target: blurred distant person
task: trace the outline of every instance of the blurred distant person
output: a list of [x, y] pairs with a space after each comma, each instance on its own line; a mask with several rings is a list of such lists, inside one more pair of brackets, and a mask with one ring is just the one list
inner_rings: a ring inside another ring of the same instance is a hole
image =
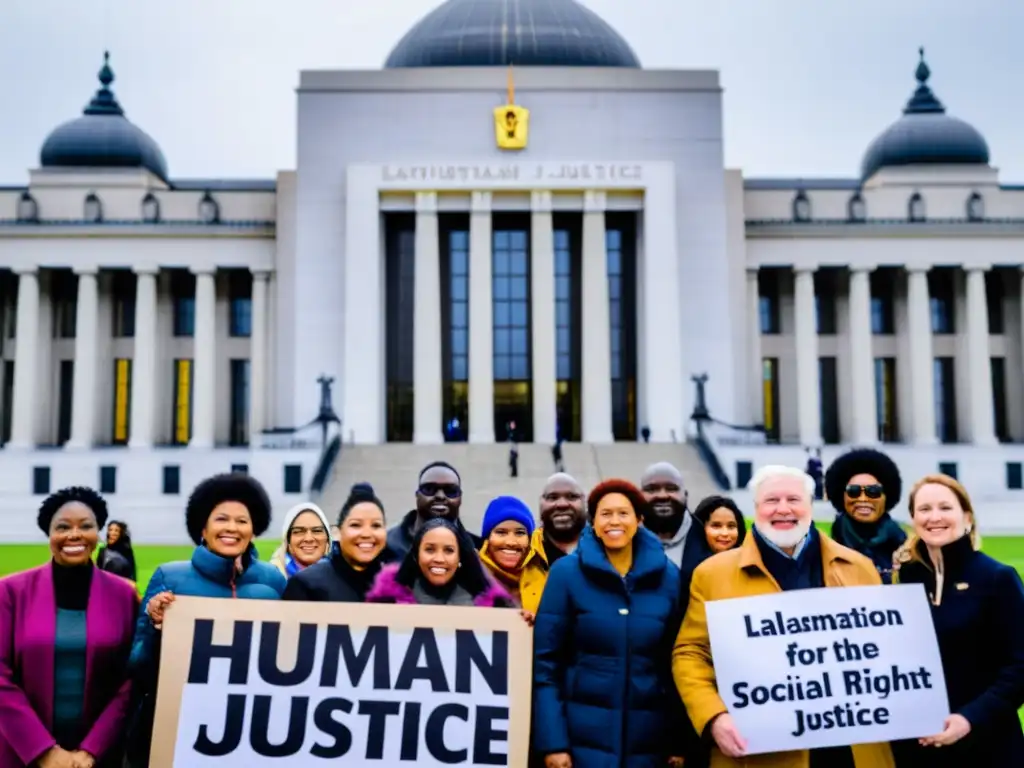
[[111, 520], [106, 526], [106, 544], [100, 548], [96, 561], [97, 566], [102, 570], [109, 572], [127, 579], [133, 583], [137, 581], [137, 572], [130, 531], [128, 525], [121, 521]]

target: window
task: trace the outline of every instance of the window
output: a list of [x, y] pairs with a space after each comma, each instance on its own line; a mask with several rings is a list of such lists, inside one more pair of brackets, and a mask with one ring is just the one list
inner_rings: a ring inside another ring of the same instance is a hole
[[49, 466], [37, 466], [33, 468], [33, 495], [50, 495], [51, 477], [51, 471]]
[[468, 420], [469, 298], [469, 245], [468, 216], [463, 215], [445, 216], [442, 240], [442, 277], [443, 331], [442, 348], [443, 374], [445, 383], [444, 400], [444, 439], [450, 442], [462, 442], [468, 438], [469, 424]]
[[415, 239], [415, 216], [407, 214], [387, 213], [385, 217], [386, 265], [385, 269], [386, 291], [385, 322], [386, 336], [387, 426], [387, 442], [412, 442], [414, 430], [414, 343], [416, 264]]
[[168, 495], [176, 495], [180, 493], [180, 467], [176, 465], [164, 465], [163, 470], [163, 494]]
[[895, 331], [895, 306], [894, 295], [895, 275], [893, 270], [887, 269], [880, 269], [872, 272], [870, 277], [872, 334], [877, 335], [893, 335]]
[[132, 359], [119, 358], [114, 360], [114, 391], [112, 441], [114, 445], [123, 445], [128, 442], [130, 434], [130, 411]]
[[908, 219], [912, 222], [923, 222], [926, 218], [926, 213], [925, 202], [921, 194], [915, 192], [908, 201]]
[[1003, 280], [1003, 274], [1000, 270], [996, 269], [985, 272], [986, 300], [988, 315], [988, 333], [994, 335], [1000, 335], [1005, 333], [1004, 301], [1005, 297], [1005, 286]]
[[635, 344], [636, 313], [635, 298], [635, 246], [636, 240], [635, 219], [609, 215], [606, 239], [609, 305], [612, 394], [612, 422], [614, 439], [627, 441], [636, 439]]
[[57, 445], [63, 445], [70, 439], [72, 424], [74, 360], [61, 360], [59, 366], [58, 401]]
[[821, 357], [818, 361], [821, 430], [824, 442], [828, 444], [836, 444], [840, 442], [839, 411], [837, 377], [837, 362], [835, 357]]
[[939, 473], [947, 475], [957, 480], [958, 466], [956, 462], [939, 462], [938, 467]]
[[933, 368], [935, 399], [935, 410], [936, 432], [939, 440], [944, 443], [955, 443], [958, 439], [956, 397], [954, 371], [954, 357], [936, 357], [933, 362]]
[[556, 214], [554, 225], [555, 323], [557, 438], [568, 441], [579, 441], [581, 436], [581, 304], [580, 300], [581, 280], [581, 219], [571, 214]]
[[760, 269], [758, 272], [760, 329], [762, 334], [768, 335], [781, 333], [781, 328], [779, 302], [779, 291], [778, 270]]
[[863, 222], [867, 219], [866, 205], [862, 195], [858, 192], [853, 195], [848, 202], [847, 211], [847, 217], [849, 222]]
[[945, 268], [931, 269], [928, 275], [932, 332], [935, 334], [948, 335], [955, 333], [955, 297], [954, 270]]
[[1006, 366], [1004, 357], [992, 357], [990, 361], [991, 365], [991, 382], [993, 398], [994, 424], [996, 436], [1000, 442], [1010, 442], [1006, 382]]
[[17, 281], [10, 281], [4, 285], [2, 296], [2, 314], [0, 314], [0, 323], [4, 326], [0, 330], [3, 334], [0, 338], [15, 339], [17, 331], [17, 307], [18, 285]]
[[493, 289], [493, 354], [494, 380], [499, 381], [528, 381], [530, 377], [530, 324], [528, 232], [523, 230], [495, 231], [493, 235], [492, 271]]
[[894, 442], [898, 440], [898, 430], [897, 417], [898, 411], [896, 381], [896, 359], [889, 357], [874, 359], [874, 372], [876, 395], [876, 423], [877, 439], [882, 442]]
[[736, 460], [736, 488], [741, 489], [746, 488], [753, 476], [753, 462], [745, 460]]
[[815, 308], [816, 332], [820, 335], [835, 335], [837, 331], [837, 317], [835, 297], [836, 289], [835, 270], [819, 270], [814, 274], [815, 292]]
[[112, 494], [116, 493], [116, 488], [117, 466], [101, 466], [99, 469], [99, 479], [100, 493], [105, 494]]
[[192, 359], [181, 358], [174, 360], [174, 403], [173, 426], [173, 443], [179, 445], [188, 445], [191, 435]]
[[1022, 462], [1006, 462], [1006, 487], [1010, 490], [1020, 490], [1024, 489], [1024, 472], [1022, 472]]
[[232, 359], [230, 363], [230, 386], [231, 390], [230, 403], [230, 444], [237, 446], [249, 444], [248, 425], [250, 373], [250, 361], [246, 359]]
[[284, 493], [289, 494], [295, 494], [302, 493], [302, 465], [293, 464], [284, 466]]
[[795, 222], [807, 222], [811, 220], [811, 204], [805, 192], [801, 189], [794, 198], [792, 205], [792, 215]]
[[252, 327], [252, 277], [247, 271], [235, 270], [229, 273], [228, 287], [229, 299], [229, 335], [233, 337], [246, 338], [251, 337]]
[[973, 222], [983, 221], [985, 217], [985, 211], [984, 200], [979, 193], [975, 192], [968, 197], [966, 207], [967, 219]]
[[244, 474], [248, 474], [249, 468], [247, 464], [232, 464], [230, 470], [231, 473]]
[[60, 270], [53, 273], [51, 285], [51, 296], [53, 311], [53, 337], [59, 339], [71, 339], [75, 337], [76, 327], [77, 299], [77, 277], [69, 271]]
[[195, 327], [195, 276], [185, 271], [178, 271], [173, 274], [171, 282], [171, 292], [173, 307], [173, 336], [178, 337], [193, 337]]
[[767, 439], [771, 442], [778, 442], [780, 438], [779, 411], [779, 362], [777, 358], [762, 358], [762, 387], [763, 399], [764, 427]]
[[0, 422], [0, 443], [4, 444], [10, 441], [11, 436], [14, 383], [14, 360], [4, 360], [3, 365], [2, 414], [2, 422]]
[[129, 338], [134, 337], [135, 323], [136, 286], [135, 276], [131, 273], [126, 271], [118, 271], [113, 273], [112, 288], [113, 297], [112, 306], [112, 318], [113, 322], [112, 335], [116, 338]]

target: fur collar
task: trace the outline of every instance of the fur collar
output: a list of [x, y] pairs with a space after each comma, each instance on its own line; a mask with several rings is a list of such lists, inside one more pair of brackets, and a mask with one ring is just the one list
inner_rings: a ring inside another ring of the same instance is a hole
[[[374, 581], [373, 585], [366, 595], [365, 601], [371, 603], [417, 604], [413, 589], [398, 582], [397, 577], [399, 570], [399, 564], [390, 564], [383, 567]], [[478, 607], [514, 607], [514, 602], [507, 591], [493, 579], [489, 578], [489, 585], [487, 589], [474, 597], [474, 605]]]

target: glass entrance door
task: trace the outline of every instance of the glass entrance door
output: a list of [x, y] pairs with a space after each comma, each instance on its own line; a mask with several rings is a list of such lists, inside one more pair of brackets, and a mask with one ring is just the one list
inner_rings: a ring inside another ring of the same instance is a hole
[[495, 441], [500, 442], [507, 441], [512, 431], [518, 442], [533, 442], [532, 407], [532, 400], [529, 382], [517, 381], [494, 381], [494, 419]]

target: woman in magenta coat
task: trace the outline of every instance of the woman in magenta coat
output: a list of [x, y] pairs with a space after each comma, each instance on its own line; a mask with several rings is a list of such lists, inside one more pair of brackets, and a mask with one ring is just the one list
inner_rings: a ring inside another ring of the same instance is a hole
[[91, 558], [108, 515], [105, 501], [90, 488], [67, 488], [44, 500], [37, 519], [41, 529], [49, 535], [52, 560], [40, 567], [0, 579], [0, 768], [89, 768], [121, 765], [120, 743], [129, 704], [130, 692], [127, 670], [139, 600], [134, 587], [127, 579], [96, 569]]

